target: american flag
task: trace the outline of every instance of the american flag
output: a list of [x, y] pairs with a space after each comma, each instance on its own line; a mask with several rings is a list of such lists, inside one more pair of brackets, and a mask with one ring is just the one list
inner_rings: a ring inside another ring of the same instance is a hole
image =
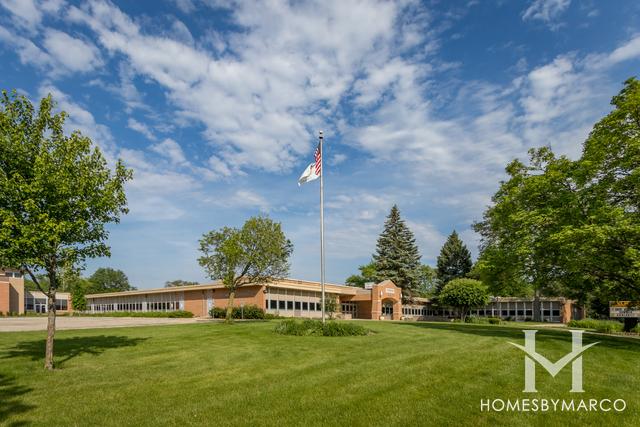
[[322, 166], [322, 159], [320, 143], [319, 143], [315, 151], [314, 157], [315, 159], [315, 172], [316, 176], [321, 174]]

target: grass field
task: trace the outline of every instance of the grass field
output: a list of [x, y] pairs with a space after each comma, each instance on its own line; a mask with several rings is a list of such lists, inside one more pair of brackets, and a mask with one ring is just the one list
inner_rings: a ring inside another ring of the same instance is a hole
[[[583, 355], [585, 394], [570, 393], [571, 368], [564, 368], [554, 380], [542, 368], [537, 369], [537, 394], [524, 394], [523, 352], [507, 342], [524, 343], [521, 327], [455, 324], [366, 322], [374, 334], [362, 337], [304, 337], [282, 336], [273, 333], [274, 321], [225, 325], [216, 323], [58, 332], [56, 347], [57, 372], [43, 371], [44, 332], [0, 333], [0, 425], [231, 425], [489, 425], [636, 426], [640, 424], [640, 340], [586, 335], [584, 344], [602, 341]], [[500, 398], [625, 399], [628, 405], [624, 412], [534, 413], [480, 412], [480, 399]], [[554, 361], [571, 350], [570, 333], [559, 330], [541, 330], [537, 335], [537, 351]]]

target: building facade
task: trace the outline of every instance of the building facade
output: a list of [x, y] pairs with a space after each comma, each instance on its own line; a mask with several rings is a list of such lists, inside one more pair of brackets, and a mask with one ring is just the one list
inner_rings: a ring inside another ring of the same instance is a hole
[[[457, 315], [453, 309], [434, 306], [427, 298], [416, 298], [410, 303], [402, 304], [401, 289], [389, 280], [362, 288], [333, 284], [325, 284], [326, 297], [336, 300], [338, 308], [337, 317], [345, 319], [406, 320], [440, 320], [453, 318]], [[95, 313], [121, 311], [168, 311], [183, 310], [192, 312], [196, 317], [207, 317], [213, 307], [225, 308], [228, 304], [229, 292], [220, 282], [212, 284], [87, 295], [88, 312]], [[238, 288], [234, 301], [234, 306], [254, 305], [263, 308], [266, 312], [286, 317], [321, 318], [321, 284], [316, 282], [288, 279], [283, 279], [267, 284], [248, 284]], [[533, 320], [535, 300], [525, 298], [503, 298], [495, 297], [487, 306], [471, 310], [473, 315], [519, 321]], [[547, 322], [566, 323], [573, 318], [582, 318], [583, 314], [573, 301], [563, 298], [541, 298], [539, 307], [541, 320]]]
[[[26, 290], [22, 273], [14, 269], [0, 269], [0, 315], [16, 314], [21, 315], [27, 312], [44, 313], [48, 312], [47, 297], [43, 292]], [[71, 298], [71, 294], [66, 292], [56, 292], [56, 310], [65, 313], [72, 311]]]

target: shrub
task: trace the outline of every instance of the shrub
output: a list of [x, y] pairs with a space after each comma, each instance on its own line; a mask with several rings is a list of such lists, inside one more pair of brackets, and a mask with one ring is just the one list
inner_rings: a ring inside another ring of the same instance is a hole
[[348, 322], [328, 321], [323, 325], [321, 321], [308, 319], [301, 321], [293, 319], [287, 319], [279, 323], [275, 328], [275, 332], [283, 335], [306, 336], [310, 335], [317, 336], [360, 336], [369, 334], [369, 330], [360, 325]]
[[226, 309], [225, 309], [221, 307], [213, 307], [209, 312], [210, 317], [215, 318], [225, 318], [226, 313]]
[[[72, 315], [92, 317], [134, 317], [157, 318], [193, 318], [193, 313], [188, 311], [179, 310], [175, 311], [162, 312], [160, 311], [136, 312], [129, 312], [125, 311], [119, 312], [90, 313], [74, 313]], [[68, 313], [61, 313], [60, 315], [65, 315]]]
[[569, 327], [581, 328], [594, 330], [598, 332], [608, 333], [619, 332], [623, 331], [623, 325], [621, 322], [609, 320], [601, 320], [586, 318], [588, 319], [576, 320], [571, 320], [568, 324]]
[[488, 318], [487, 319], [489, 324], [500, 324], [502, 323], [502, 319], [495, 317], [490, 317]]
[[[247, 305], [243, 308], [239, 307], [234, 307], [232, 311], [232, 318], [235, 319], [265, 319], [266, 315], [265, 311], [261, 308], [255, 305]], [[213, 307], [209, 312], [210, 317], [215, 318], [226, 318], [226, 307]]]
[[640, 334], [640, 323], [635, 326], [635, 327], [630, 330], [630, 332], [635, 333], [636, 333]]
[[465, 323], [481, 324], [488, 323], [488, 321], [484, 318], [473, 315], [472, 315], [465, 317]]

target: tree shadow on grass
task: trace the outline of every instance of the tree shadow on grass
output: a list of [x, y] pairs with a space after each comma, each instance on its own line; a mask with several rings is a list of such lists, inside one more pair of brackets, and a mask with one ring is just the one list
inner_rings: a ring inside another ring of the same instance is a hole
[[15, 427], [27, 425], [28, 421], [15, 421], [5, 424], [6, 420], [11, 416], [27, 412], [35, 407], [34, 405], [26, 404], [21, 400], [21, 396], [30, 392], [33, 389], [16, 384], [14, 379], [0, 373], [0, 425], [5, 425]]
[[[54, 358], [56, 366], [59, 367], [66, 362], [79, 355], [88, 354], [96, 356], [109, 349], [136, 346], [148, 338], [131, 338], [124, 336], [110, 336], [100, 335], [98, 336], [80, 337], [64, 338], [56, 339], [54, 345]], [[14, 347], [6, 351], [2, 358], [7, 359], [17, 357], [29, 357], [35, 361], [44, 359], [45, 351], [45, 339], [20, 342]]]
[[[571, 343], [572, 337], [569, 332], [570, 328], [547, 328], [524, 324], [520, 327], [507, 327], [495, 325], [424, 322], [408, 322], [406, 323], [398, 323], [401, 325], [433, 330], [443, 330], [472, 335], [502, 338], [506, 338], [517, 343], [524, 341], [524, 335], [523, 330], [534, 329], [539, 331], [536, 335], [536, 341], [542, 342], [549, 340], [563, 340]], [[608, 347], [627, 350], [640, 353], [640, 340], [623, 336], [617, 337], [593, 334], [585, 334], [583, 340], [585, 344], [597, 341], [601, 342]]]

